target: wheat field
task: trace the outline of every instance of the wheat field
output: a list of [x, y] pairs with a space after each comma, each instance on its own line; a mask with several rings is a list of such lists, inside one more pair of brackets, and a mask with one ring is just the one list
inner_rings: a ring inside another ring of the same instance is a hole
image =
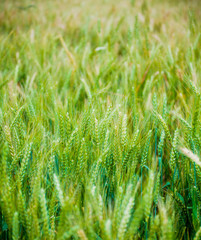
[[79, 0], [0, 0], [0, 239], [27, 240], [43, 239], [102, 240], [120, 240], [143, 239], [150, 240], [201, 239], [201, 51], [201, 0], [87, 0], [83, 1]]

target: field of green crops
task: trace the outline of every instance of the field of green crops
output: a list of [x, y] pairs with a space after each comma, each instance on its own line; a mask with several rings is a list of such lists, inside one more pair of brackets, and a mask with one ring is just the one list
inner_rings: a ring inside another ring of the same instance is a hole
[[0, 239], [4, 240], [61, 240], [125, 240], [142, 239], [146, 240], [201, 239], [201, 4], [199, 0], [36, 0], [0, 0]]

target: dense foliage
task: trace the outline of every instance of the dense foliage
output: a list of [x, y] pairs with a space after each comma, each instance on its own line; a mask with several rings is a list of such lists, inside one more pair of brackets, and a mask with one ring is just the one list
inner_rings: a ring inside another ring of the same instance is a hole
[[57, 0], [32, 1], [4, 1], [0, 3], [0, 190], [0, 239], [107, 239], [150, 239], [201, 239], [201, 140], [201, 67], [201, 37], [199, 1], [165, 1], [161, 4], [158, 0], [120, 1], [110, 0], [90, 1]]

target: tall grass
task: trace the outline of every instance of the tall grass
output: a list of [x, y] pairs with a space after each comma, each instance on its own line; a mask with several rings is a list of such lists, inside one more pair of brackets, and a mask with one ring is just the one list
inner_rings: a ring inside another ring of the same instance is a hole
[[200, 120], [201, 42], [200, 14], [199, 1], [177, 1], [167, 1], [161, 4], [158, 0], [145, 1], [64, 1], [37, 1], [31, 2], [23, 0], [19, 2], [11, 1], [1, 1], [0, 24], [0, 195], [0, 239], [7, 239], [127, 239], [201, 239], [201, 124]]

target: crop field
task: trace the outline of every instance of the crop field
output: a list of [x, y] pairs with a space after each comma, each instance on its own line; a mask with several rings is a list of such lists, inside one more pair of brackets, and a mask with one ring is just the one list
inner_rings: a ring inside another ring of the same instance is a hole
[[171, 240], [176, 239], [183, 240], [201, 240], [201, 0], [195, 0], [34, 0], [0, 0], [0, 240], [63, 240], [67, 239], [76, 240]]

